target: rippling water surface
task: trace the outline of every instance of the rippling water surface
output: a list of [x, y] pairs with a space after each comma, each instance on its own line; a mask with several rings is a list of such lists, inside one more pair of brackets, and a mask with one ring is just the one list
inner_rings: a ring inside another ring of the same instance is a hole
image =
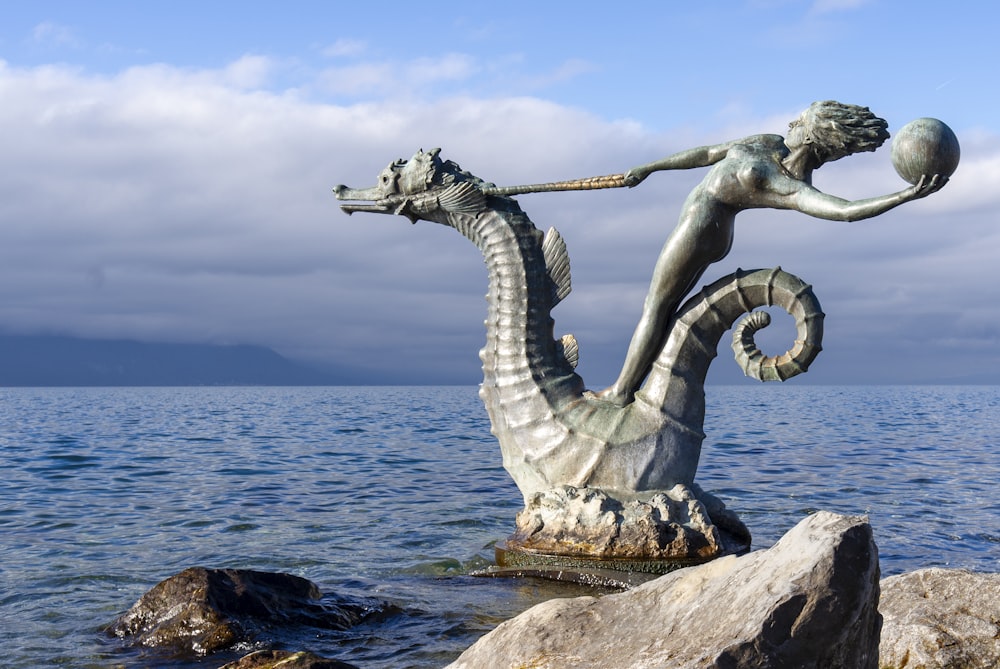
[[[511, 532], [521, 496], [506, 474], [475, 388], [360, 388], [160, 388], [0, 389], [0, 463], [4, 471], [0, 504], [0, 657], [11, 667], [217, 667], [239, 655], [217, 655], [195, 664], [127, 649], [100, 631], [155, 583], [190, 566], [247, 568], [294, 573], [316, 582], [325, 592], [382, 599], [399, 607], [400, 613], [345, 631], [282, 640], [289, 648], [309, 650], [366, 667], [441, 667], [494, 625], [547, 598], [582, 594], [581, 587], [536, 581], [474, 578], [468, 573], [491, 563], [493, 543]], [[807, 514], [818, 509], [871, 516], [885, 575], [932, 565], [1000, 572], [1000, 387], [876, 387], [762, 386], [709, 387], [706, 432], [698, 481], [738, 512], [754, 534], [754, 548], [767, 547]]]

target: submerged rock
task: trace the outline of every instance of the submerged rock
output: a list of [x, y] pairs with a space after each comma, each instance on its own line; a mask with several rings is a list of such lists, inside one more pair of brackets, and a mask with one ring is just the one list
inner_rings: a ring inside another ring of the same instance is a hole
[[878, 554], [867, 520], [821, 512], [804, 519], [770, 549], [739, 557], [729, 556], [698, 566], [680, 570], [623, 593], [605, 596], [550, 600], [497, 627], [462, 654], [449, 669], [536, 668], [660, 669], [729, 668], [876, 669], [881, 619], [877, 610], [879, 591]]
[[932, 568], [901, 574], [883, 580], [880, 608], [884, 621], [880, 647], [880, 666], [886, 669], [989, 669], [1000, 667], [1000, 573], [982, 574], [965, 571]]
[[265, 639], [268, 629], [297, 625], [339, 630], [354, 626], [374, 611], [369, 605], [321, 600], [323, 595], [315, 584], [304, 578], [286, 574], [233, 569], [208, 569], [196, 567], [187, 569], [161, 582], [145, 594], [108, 628], [109, 632], [132, 643], [152, 647], [165, 647], [179, 654], [207, 655], [242, 643], [252, 643]]
[[356, 666], [342, 662], [321, 657], [309, 652], [298, 652], [263, 650], [248, 655], [235, 662], [229, 663], [219, 669], [358, 669]]

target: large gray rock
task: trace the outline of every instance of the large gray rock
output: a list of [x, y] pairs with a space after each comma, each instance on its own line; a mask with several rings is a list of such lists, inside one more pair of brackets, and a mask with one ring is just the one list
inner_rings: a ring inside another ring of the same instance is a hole
[[879, 594], [878, 554], [866, 519], [820, 512], [803, 520], [770, 549], [738, 557], [731, 556], [677, 571], [618, 595], [550, 600], [497, 627], [462, 654], [450, 669], [536, 668], [669, 669], [719, 668], [876, 669], [880, 621], [877, 606]]
[[887, 669], [993, 669], [1000, 666], [1000, 573], [985, 574], [935, 568], [921, 570], [887, 578], [881, 584], [882, 594], [880, 608], [884, 623], [880, 646], [880, 666]]

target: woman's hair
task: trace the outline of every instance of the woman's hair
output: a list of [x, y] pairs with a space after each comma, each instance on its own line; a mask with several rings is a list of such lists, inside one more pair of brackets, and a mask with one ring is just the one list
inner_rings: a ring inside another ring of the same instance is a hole
[[886, 121], [876, 116], [866, 107], [830, 101], [814, 102], [797, 120], [806, 126], [808, 136], [812, 141], [812, 147], [817, 157], [823, 162], [830, 162], [852, 154], [864, 151], [874, 151], [889, 138]]

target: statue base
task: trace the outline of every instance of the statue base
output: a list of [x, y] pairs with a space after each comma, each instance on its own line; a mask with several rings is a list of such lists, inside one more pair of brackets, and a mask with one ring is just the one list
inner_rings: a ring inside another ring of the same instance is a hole
[[517, 517], [515, 533], [496, 549], [497, 565], [503, 569], [566, 569], [574, 571], [607, 570], [622, 572], [661, 574], [728, 555], [745, 553], [750, 549], [751, 536], [744, 524], [721, 501], [694, 485], [679, 484], [670, 490], [647, 494], [641, 499], [623, 501], [600, 489], [565, 486], [534, 494]]

